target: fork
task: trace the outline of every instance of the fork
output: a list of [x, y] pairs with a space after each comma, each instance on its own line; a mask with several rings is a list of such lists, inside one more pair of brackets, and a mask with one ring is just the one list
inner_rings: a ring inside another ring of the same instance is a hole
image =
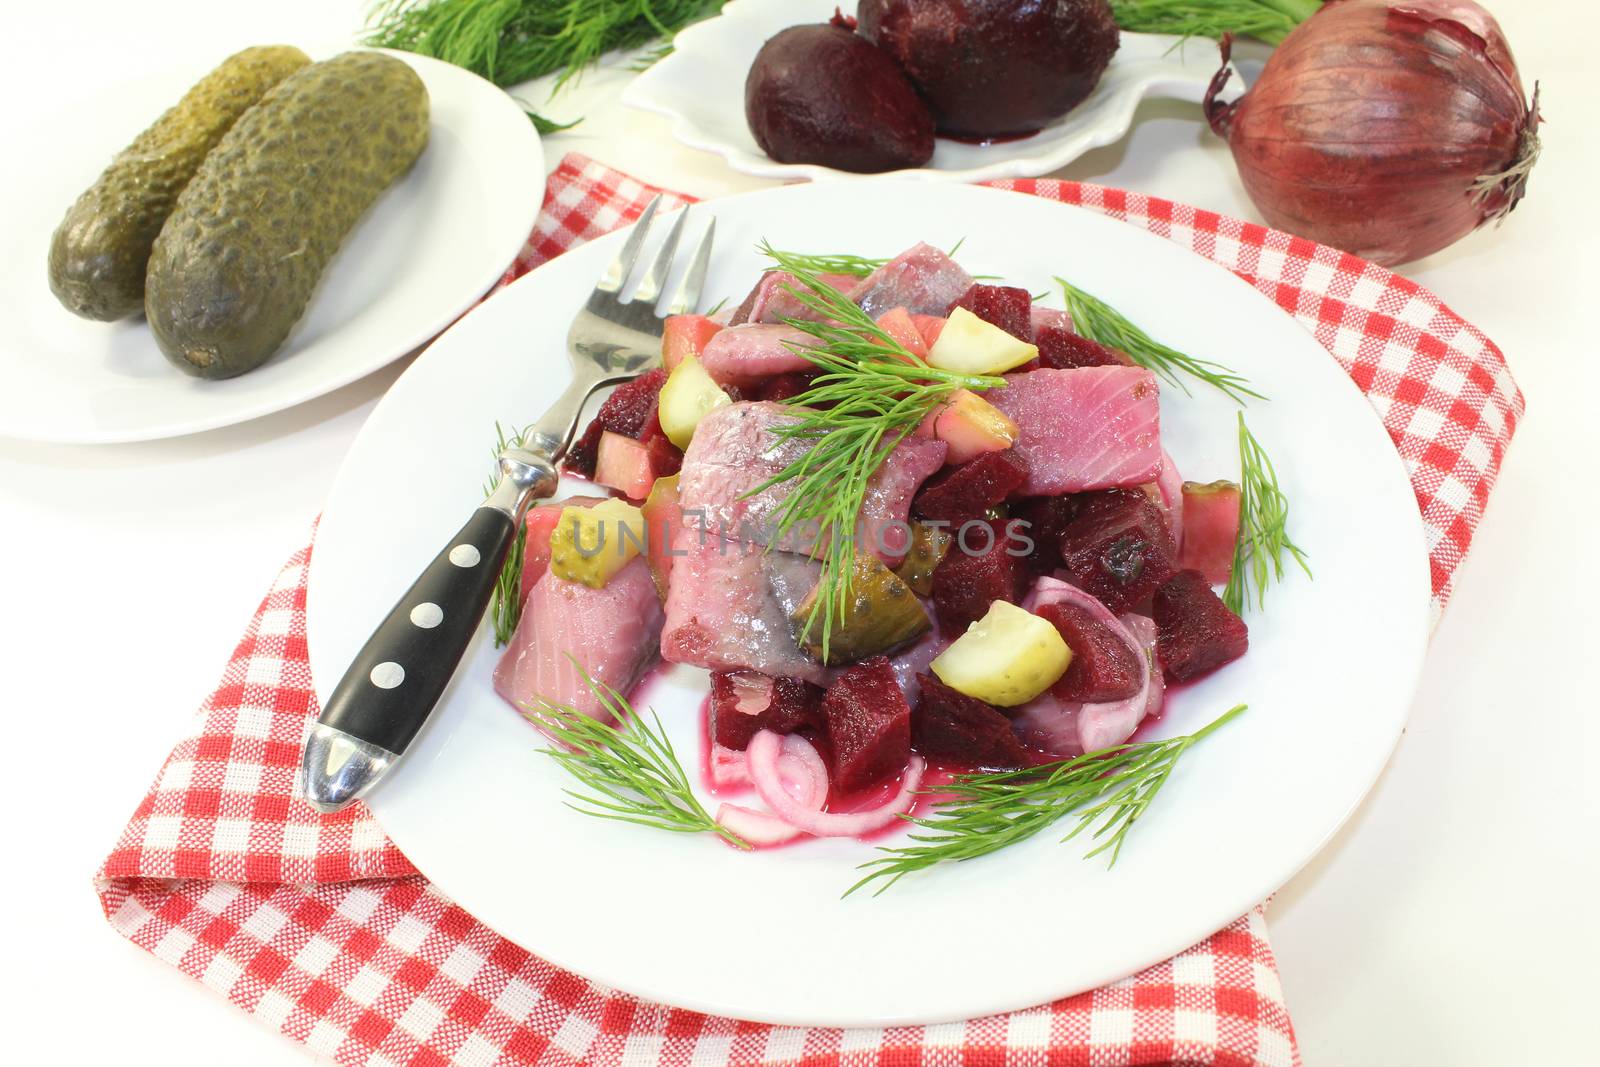
[[437, 704], [478, 628], [526, 510], [535, 499], [552, 495], [559, 481], [556, 466], [571, 445], [583, 407], [596, 390], [635, 378], [659, 365], [665, 316], [689, 311], [698, 304], [709, 263], [715, 220], [710, 221], [664, 314], [656, 310], [681, 237], [688, 209], [679, 210], [666, 236], [630, 297], [622, 297], [661, 203], [660, 195], [649, 202], [571, 325], [566, 342], [572, 378], [560, 396], [523, 435], [518, 447], [503, 449], [498, 458], [500, 476], [495, 488], [392, 608], [351, 663], [307, 736], [302, 763], [302, 795], [323, 812], [338, 811], [362, 795], [381, 779], [405, 751]]

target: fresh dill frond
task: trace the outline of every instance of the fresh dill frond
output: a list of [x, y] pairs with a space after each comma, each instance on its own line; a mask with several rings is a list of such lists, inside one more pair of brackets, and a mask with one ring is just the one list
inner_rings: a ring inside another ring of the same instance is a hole
[[[508, 643], [515, 631], [521, 615], [521, 578], [525, 552], [526, 524], [519, 524], [513, 536], [513, 541], [492, 593], [489, 612], [496, 647], [501, 647]], [[499, 456], [505, 449], [521, 447], [528, 428], [508, 433], [497, 420], [495, 425], [496, 443], [494, 454], [496, 475], [483, 484], [485, 498], [492, 493], [499, 476]]]
[[819, 624], [824, 662], [835, 621], [843, 618], [851, 596], [857, 522], [870, 479], [898, 443], [957, 389], [981, 391], [1005, 384], [1001, 377], [958, 374], [933, 367], [898, 343], [845, 294], [821, 281], [800, 258], [763, 242], [760, 250], [800, 283], [786, 290], [819, 319], [785, 318], [786, 323], [812, 336], [814, 344], [790, 346], [822, 371], [806, 391], [792, 399], [795, 419], [770, 429], [781, 440], [807, 443], [806, 453], [750, 492], [750, 496], [782, 483], [793, 483], [775, 515], [776, 542], [793, 532], [814, 535], [822, 560], [819, 590], [800, 636], [804, 642]]
[[884, 258], [869, 258], [846, 253], [814, 254], [783, 252], [785, 260], [814, 275], [835, 274], [865, 277], [889, 261]]
[[1194, 733], [1164, 740], [1120, 745], [1069, 759], [1020, 770], [960, 775], [938, 790], [939, 797], [930, 816], [906, 818], [923, 832], [909, 835], [916, 844], [879, 848], [883, 855], [859, 866], [869, 872], [847, 890], [845, 896], [876, 882], [875, 896], [905, 876], [943, 863], [971, 860], [1028, 839], [1069, 815], [1075, 815], [1078, 824], [1060, 840], [1068, 842], [1086, 831], [1096, 844], [1084, 858], [1109, 853], [1108, 865], [1114, 865], [1130, 829], [1145, 813], [1188, 748], [1244, 712], [1248, 705], [1237, 705]]
[[1086, 292], [1058, 277], [1054, 280], [1062, 287], [1066, 309], [1071, 316], [1074, 330], [1079, 334], [1109, 347], [1123, 351], [1139, 365], [1156, 373], [1188, 393], [1188, 386], [1178, 375], [1186, 374], [1209, 384], [1241, 404], [1245, 402], [1245, 397], [1267, 399], [1249, 386], [1244, 377], [1217, 363], [1187, 355], [1155, 340], [1119, 312]]
[[712, 832], [740, 849], [750, 846], [715, 820], [694, 794], [690, 781], [657, 715], [651, 710], [649, 719], [635, 711], [626, 698], [578, 667], [579, 674], [616, 726], [546, 700], [519, 709], [527, 720], [545, 732], [555, 744], [542, 750], [579, 782], [585, 791], [567, 789], [568, 806], [583, 814], [678, 833]]
[[380, 0], [371, 8], [363, 44], [415, 52], [463, 67], [503, 87], [558, 71], [557, 89], [611, 51], [662, 41], [663, 45], [640, 59], [653, 62], [678, 30], [720, 11], [726, 0]]
[[1311, 572], [1302, 549], [1295, 544], [1287, 532], [1289, 501], [1281, 489], [1270, 457], [1248, 428], [1242, 411], [1238, 415], [1238, 435], [1241, 471], [1239, 532], [1235, 544], [1232, 573], [1223, 595], [1224, 603], [1238, 615], [1253, 600], [1258, 610], [1263, 607], [1267, 584], [1281, 579], [1286, 568], [1285, 553], [1310, 577]]
[[1278, 44], [1298, 25], [1317, 11], [1322, 0], [1111, 0], [1112, 14], [1119, 27], [1125, 31], [1219, 38], [1226, 33], [1251, 36], [1271, 44]]

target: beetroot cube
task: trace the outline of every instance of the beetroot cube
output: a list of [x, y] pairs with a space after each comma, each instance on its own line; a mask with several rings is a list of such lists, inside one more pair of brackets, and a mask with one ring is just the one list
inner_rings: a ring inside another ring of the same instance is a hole
[[828, 688], [821, 705], [833, 757], [832, 786], [840, 792], [852, 792], [904, 769], [910, 754], [910, 710], [887, 657], [876, 656], [850, 667]]
[[1173, 575], [1160, 586], [1154, 597], [1154, 617], [1158, 628], [1157, 653], [1167, 680], [1186, 681], [1201, 677], [1242, 656], [1248, 650], [1248, 628], [1244, 621], [1230, 610], [1215, 593], [1203, 574], [1195, 570], [1184, 570]]
[[790, 734], [802, 728], [822, 730], [823, 722], [820, 712], [822, 689], [801, 680], [783, 677], [774, 678], [752, 671], [712, 672], [710, 696], [707, 707], [709, 736], [713, 743], [732, 750], [743, 751], [757, 731], [767, 729], [780, 734]]
[[1044, 368], [1065, 369], [1112, 365], [1132, 365], [1132, 360], [1125, 355], [1098, 342], [1058, 326], [1044, 326], [1037, 331], [1034, 341], [1039, 350], [1039, 361]]
[[790, 371], [768, 377], [752, 388], [744, 390], [748, 399], [778, 402], [788, 401], [810, 389], [818, 371]]
[[1027, 764], [1028, 758], [1007, 717], [989, 705], [946, 686], [929, 672], [917, 675], [921, 696], [911, 719], [912, 744], [918, 752], [929, 758], [952, 761], [976, 768], [999, 769], [1019, 768]]
[[1067, 525], [1077, 513], [1079, 497], [1072, 495], [1057, 497], [1029, 497], [1010, 505], [1009, 510], [1013, 522], [1035, 545], [1028, 557], [1029, 566], [1038, 574], [1049, 574], [1060, 566], [1060, 539]]
[[1041, 606], [1034, 612], [1054, 624], [1074, 655], [1068, 669], [1051, 688], [1051, 694], [1061, 701], [1097, 703], [1124, 700], [1139, 692], [1143, 678], [1143, 665], [1128, 644], [1088, 610], [1077, 604], [1058, 602]]
[[821, 709], [824, 692], [820, 687], [800, 679], [779, 676], [775, 681], [773, 700], [768, 709], [763, 727], [784, 735], [803, 729], [823, 731], [826, 725]]
[[1034, 339], [1031, 317], [1032, 297], [1026, 289], [1008, 286], [998, 286], [976, 283], [951, 305], [946, 314], [958, 307], [967, 309], [979, 318], [996, 326], [1024, 342]]
[[675, 474], [681, 469], [683, 454], [669, 439], [662, 435], [647, 439], [646, 447], [651, 469], [656, 478], [663, 477]]
[[588, 478], [593, 478], [601, 434], [607, 431], [642, 440], [643, 434], [655, 414], [658, 395], [666, 377], [666, 370], [656, 369], [618, 386], [601, 405], [597, 414], [580, 438], [569, 449], [562, 465], [569, 471]]
[[1160, 508], [1141, 490], [1114, 489], [1079, 495], [1078, 513], [1066, 526], [1059, 541], [1063, 568], [1070, 582], [1101, 601], [1114, 614], [1121, 614], [1142, 605], [1174, 571], [1170, 538]]
[[1014, 554], [1020, 548], [1001, 522], [970, 520], [951, 530], [954, 538], [932, 575], [932, 597], [939, 622], [945, 630], [959, 633], [986, 613], [995, 600], [1018, 601], [1028, 574], [1025, 557]]
[[958, 525], [966, 520], [983, 517], [989, 510], [999, 505], [1027, 480], [1027, 468], [1011, 449], [985, 453], [949, 470], [923, 486], [913, 502], [912, 513], [918, 518], [944, 521]]

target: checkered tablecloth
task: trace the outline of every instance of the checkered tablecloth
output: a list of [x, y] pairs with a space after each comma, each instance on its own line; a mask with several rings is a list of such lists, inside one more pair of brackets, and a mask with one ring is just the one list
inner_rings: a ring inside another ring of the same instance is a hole
[[[308, 545], [291, 557], [261, 605], [189, 736], [177, 745], [95, 880], [106, 915], [115, 930], [313, 1051], [345, 1064], [858, 1065], [965, 1064], [1201, 1065], [1282, 1067], [1299, 1062], [1260, 908], [1172, 959], [1110, 986], [1021, 1012], [941, 1026], [865, 1030], [777, 1027], [706, 1016], [646, 1002], [557, 969], [494, 933], [434, 889], [396, 849], [364, 806], [324, 817], [297, 799], [295, 784], [304, 729], [317, 710], [304, 637]], [[1523, 405], [1498, 349], [1425, 290], [1365, 261], [1266, 228], [1145, 196], [1071, 182], [1025, 179], [995, 185], [1084, 206], [1154, 231], [1237, 273], [1306, 325], [1371, 399], [1410, 472], [1429, 538], [1435, 612], [1442, 611]], [[506, 281], [556, 254], [632, 220], [656, 190], [574, 154], [551, 175], [542, 216]]]

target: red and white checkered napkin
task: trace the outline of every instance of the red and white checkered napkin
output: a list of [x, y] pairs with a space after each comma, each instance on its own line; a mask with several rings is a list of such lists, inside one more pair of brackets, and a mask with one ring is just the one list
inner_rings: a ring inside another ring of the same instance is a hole
[[[712, 1017], [643, 1002], [553, 967], [494, 933], [437, 892], [398, 851], [362, 805], [325, 817], [295, 798], [302, 732], [316, 709], [305, 638], [306, 547], [291, 558], [264, 600], [189, 738], [178, 744], [96, 879], [105, 913], [116, 930], [312, 1049], [347, 1064], [903, 1064], [1288, 1065], [1299, 1060], [1260, 908], [1184, 953], [1117, 984], [1026, 1011], [949, 1025], [871, 1030], [775, 1027]], [[1442, 609], [1523, 404], [1497, 348], [1422, 289], [1371, 264], [1278, 232], [1148, 197], [1080, 184], [1038, 180], [997, 184], [1102, 211], [1179, 241], [1241, 275], [1306, 324], [1373, 401], [1408, 465], [1429, 533], [1435, 608]], [[634, 218], [655, 190], [575, 154], [551, 176], [543, 215], [509, 277]]]

